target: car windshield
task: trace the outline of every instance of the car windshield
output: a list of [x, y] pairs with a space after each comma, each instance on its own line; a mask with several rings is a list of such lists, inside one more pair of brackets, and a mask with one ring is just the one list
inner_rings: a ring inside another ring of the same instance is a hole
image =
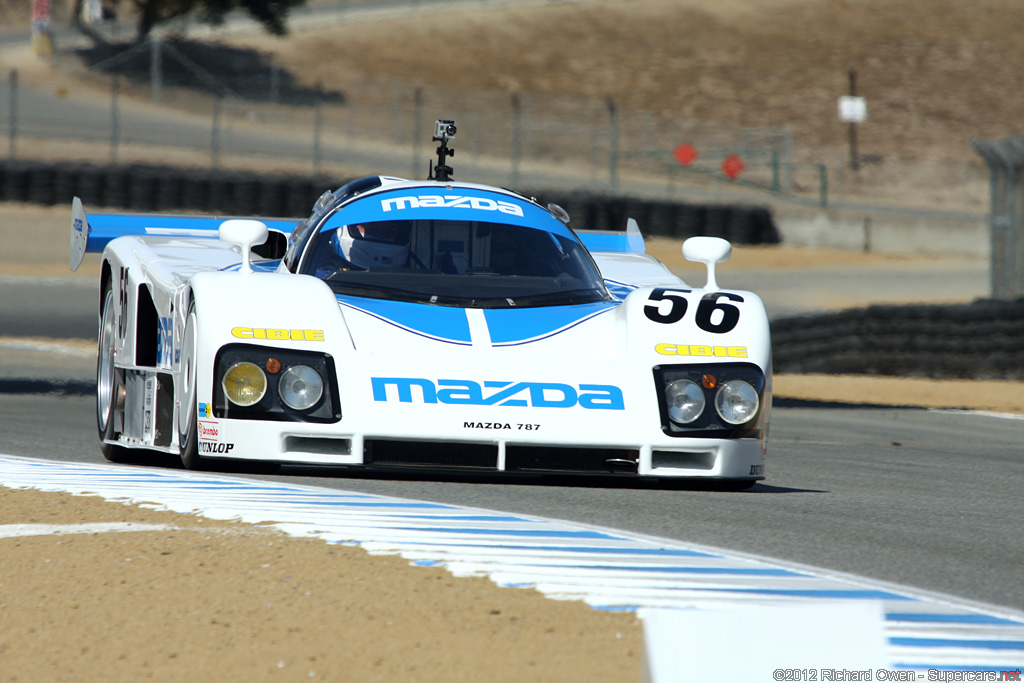
[[609, 300], [609, 296], [598, 269], [582, 245], [569, 237], [520, 225], [466, 220], [415, 219], [363, 222], [332, 227], [317, 234], [309, 248], [299, 271], [322, 279], [338, 294], [473, 308], [504, 308], [565, 305]]

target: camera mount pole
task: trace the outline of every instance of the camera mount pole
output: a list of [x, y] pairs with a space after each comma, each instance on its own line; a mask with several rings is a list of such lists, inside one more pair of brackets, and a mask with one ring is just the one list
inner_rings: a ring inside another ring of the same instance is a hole
[[448, 137], [433, 137], [434, 142], [439, 140], [440, 144], [437, 148], [437, 152], [438, 156], [437, 163], [432, 169], [432, 173], [428, 174], [428, 180], [435, 180], [443, 182], [449, 181], [454, 172], [452, 167], [447, 164], [447, 157], [454, 156], [455, 151], [448, 149]]

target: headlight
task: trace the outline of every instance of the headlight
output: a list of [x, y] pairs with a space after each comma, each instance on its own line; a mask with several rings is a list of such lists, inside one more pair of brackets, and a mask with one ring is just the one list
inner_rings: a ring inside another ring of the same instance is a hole
[[667, 385], [665, 390], [669, 417], [674, 423], [687, 424], [697, 419], [703, 411], [705, 406], [704, 392], [700, 386], [688, 379], [678, 379]]
[[288, 368], [281, 376], [279, 386], [279, 393], [282, 401], [287, 405], [296, 410], [305, 410], [316, 404], [323, 394], [323, 381], [319, 374], [313, 369], [305, 365], [298, 365]]
[[231, 366], [226, 372], [222, 381], [222, 387], [227, 398], [233, 403], [239, 406], [251, 406], [259, 402], [267, 392], [267, 378], [263, 371], [256, 365], [250, 362], [238, 362]]
[[716, 411], [724, 422], [734, 425], [738, 425], [749, 421], [757, 414], [759, 403], [758, 392], [748, 382], [741, 380], [732, 380], [722, 384], [717, 393], [715, 399]]

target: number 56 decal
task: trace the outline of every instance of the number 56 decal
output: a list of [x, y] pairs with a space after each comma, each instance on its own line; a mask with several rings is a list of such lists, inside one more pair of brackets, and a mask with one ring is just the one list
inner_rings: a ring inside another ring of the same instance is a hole
[[[724, 298], [729, 301], [743, 302], [743, 298], [736, 294], [721, 292], [704, 294], [697, 307], [695, 322], [699, 328], [710, 333], [723, 334], [735, 329], [740, 317], [739, 308], [731, 303], [720, 301]], [[650, 294], [648, 302], [644, 307], [644, 312], [647, 318], [654, 322], [665, 324], [676, 323], [683, 319], [688, 309], [688, 301], [682, 295], [693, 291], [656, 288]]]

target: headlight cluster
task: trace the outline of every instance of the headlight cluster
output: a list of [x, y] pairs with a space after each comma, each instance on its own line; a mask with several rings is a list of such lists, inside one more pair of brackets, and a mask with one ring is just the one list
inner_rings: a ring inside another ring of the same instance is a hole
[[332, 380], [336, 376], [332, 356], [321, 353], [273, 349], [253, 345], [236, 344], [223, 347], [217, 357], [214, 396], [214, 410], [217, 417], [333, 422], [341, 418], [337, 388]]
[[711, 438], [758, 436], [761, 420], [761, 404], [764, 387], [764, 375], [757, 366], [744, 363], [723, 363], [714, 365], [698, 366], [677, 365], [654, 367], [655, 383], [659, 394], [663, 431], [672, 436], [695, 436]]

